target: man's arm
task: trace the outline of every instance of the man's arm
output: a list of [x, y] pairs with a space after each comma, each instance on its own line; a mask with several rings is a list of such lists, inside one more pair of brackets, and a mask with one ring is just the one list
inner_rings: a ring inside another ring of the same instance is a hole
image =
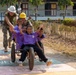
[[12, 24], [9, 20], [7, 16], [5, 16], [5, 20], [9, 26], [10, 31], [13, 31], [14, 26]]

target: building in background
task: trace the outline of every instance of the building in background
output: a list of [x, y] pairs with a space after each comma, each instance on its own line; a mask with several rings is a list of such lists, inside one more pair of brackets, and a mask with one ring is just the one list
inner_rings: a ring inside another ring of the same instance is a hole
[[[47, 19], [48, 17], [52, 17], [52, 19], [62, 18], [62, 17], [65, 12], [65, 11], [61, 10], [60, 9], [58, 5], [58, 0], [45, 0], [44, 4], [40, 5], [38, 8], [37, 14], [38, 18], [43, 19]], [[34, 7], [28, 3], [28, 0], [23, 0], [21, 5], [22, 11], [24, 11], [27, 15], [28, 17], [29, 15], [33, 17], [35, 14], [35, 10], [34, 12], [35, 8], [36, 7]], [[66, 18], [67, 17], [71, 17], [75, 18], [76, 14], [76, 0], [73, 0], [74, 4], [74, 6], [68, 6], [66, 10]]]
[[[60, 9], [58, 5], [58, 0], [44, 0], [44, 4], [43, 4], [39, 6], [38, 5], [37, 17], [38, 15], [38, 20], [46, 20], [47, 18], [56, 19], [61, 18], [62, 20], [63, 15], [65, 12], [65, 11], [61, 10]], [[29, 4], [28, 0], [20, 0], [22, 1], [20, 7], [21, 5], [22, 11], [23, 11], [28, 15], [26, 16], [31, 16], [34, 20], [35, 12], [35, 7], [30, 4]], [[76, 14], [76, 0], [73, 0], [74, 4], [74, 6], [68, 6], [66, 10], [66, 16], [67, 17], [75, 18]], [[0, 12], [2, 10], [3, 11], [4, 10], [5, 12], [5, 8], [4, 6], [1, 10], [0, 8]], [[4, 8], [4, 9], [3, 10], [3, 8]]]

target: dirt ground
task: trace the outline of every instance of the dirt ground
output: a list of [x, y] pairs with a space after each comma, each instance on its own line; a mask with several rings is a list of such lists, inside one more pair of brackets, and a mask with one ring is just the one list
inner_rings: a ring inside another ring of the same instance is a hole
[[76, 57], [76, 40], [73, 40], [65, 39], [56, 35], [51, 36], [53, 35], [48, 36], [50, 37], [45, 37], [47, 38], [43, 41], [44, 43], [44, 45], [48, 46], [59, 52], [63, 52], [61, 53], [66, 54], [70, 56]]
[[[52, 46], [51, 48], [49, 45], [51, 43], [47, 43], [50, 42], [49, 39], [48, 40], [47, 38], [43, 40], [45, 47], [45, 53], [46, 55], [51, 57], [52, 58], [62, 62], [71, 66], [75, 68], [76, 68], [76, 57], [68, 56], [67, 54], [63, 54], [61, 51], [54, 50]], [[0, 29], [0, 48], [3, 49], [2, 40], [3, 40], [3, 36], [1, 28]], [[52, 43], [52, 45], [53, 45], [53, 44]], [[55, 47], [55, 46], [54, 45], [54, 47]]]

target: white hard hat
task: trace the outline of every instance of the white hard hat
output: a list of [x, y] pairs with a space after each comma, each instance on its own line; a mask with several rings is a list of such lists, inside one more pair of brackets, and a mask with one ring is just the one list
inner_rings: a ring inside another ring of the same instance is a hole
[[10, 6], [8, 9], [9, 12], [16, 13], [16, 9], [15, 6]]

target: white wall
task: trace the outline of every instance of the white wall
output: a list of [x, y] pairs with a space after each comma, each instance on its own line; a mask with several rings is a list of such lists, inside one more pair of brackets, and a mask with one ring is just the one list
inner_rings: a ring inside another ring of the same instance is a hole
[[[37, 17], [37, 20], [48, 20], [49, 17], [51, 20], [56, 20], [60, 19], [63, 20], [63, 17], [61, 16], [56, 16], [52, 17], [54, 16], [48, 16], [50, 17], [46, 16], [47, 17]], [[76, 20], [76, 16], [67, 16], [64, 18], [71, 18]], [[35, 20], [35, 17], [32, 17], [33, 20]], [[27, 18], [28, 20], [28, 17]]]
[[26, 15], [34, 15], [35, 11], [34, 13], [34, 9], [35, 7], [29, 4], [28, 7], [28, 14]]
[[0, 12], [3, 12], [7, 10], [7, 6], [1, 6], [0, 4]]
[[[38, 7], [38, 12], [37, 10], [38, 15], [43, 16], [45, 16], [45, 9], [44, 4], [39, 6]], [[35, 9], [34, 11], [35, 7], [29, 4], [29, 12], [27, 12], [31, 15], [35, 15]]]
[[41, 16], [45, 16], [45, 5], [43, 4], [44, 5], [40, 5], [39, 8], [38, 14]]
[[[73, 7], [72, 6], [68, 6], [66, 11], [67, 15], [66, 13], [66, 16], [72, 16], [73, 14]], [[59, 9], [59, 7], [57, 7], [58, 11], [57, 9], [57, 16], [59, 16], [63, 14], [64, 12], [65, 14], [65, 11]]]

